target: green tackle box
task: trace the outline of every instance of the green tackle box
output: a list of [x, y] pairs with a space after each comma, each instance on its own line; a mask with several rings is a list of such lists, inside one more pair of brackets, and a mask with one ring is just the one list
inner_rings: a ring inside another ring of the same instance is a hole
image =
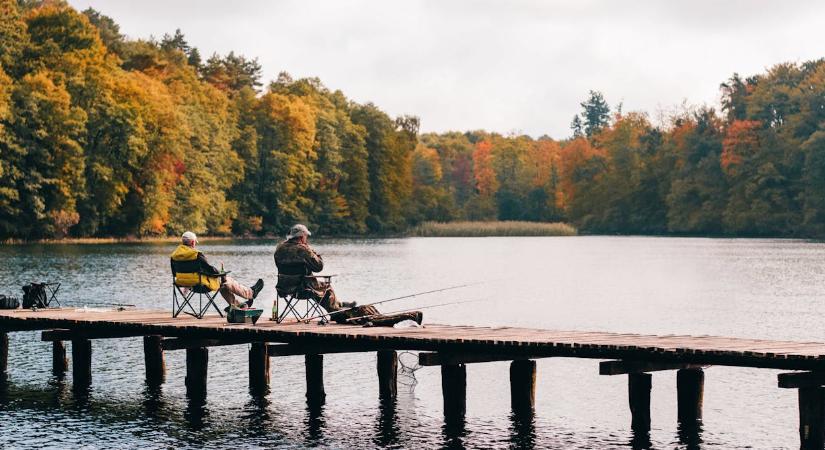
[[227, 323], [248, 323], [255, 324], [263, 313], [263, 309], [240, 309], [230, 308], [230, 309], [227, 315]]

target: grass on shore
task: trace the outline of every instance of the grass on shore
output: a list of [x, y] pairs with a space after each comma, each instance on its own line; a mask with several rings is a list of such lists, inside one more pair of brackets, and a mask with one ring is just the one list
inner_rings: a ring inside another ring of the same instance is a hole
[[[459, 221], [446, 223], [440, 222], [425, 222], [410, 230], [409, 236], [432, 237], [474, 237], [497, 236], [570, 236], [577, 235], [577, 228], [565, 223], [552, 223], [517, 221]], [[101, 244], [136, 243], [174, 243], [179, 242], [180, 238], [176, 236], [152, 236], [150, 237], [108, 237], [45, 239], [33, 241], [16, 240], [12, 239], [0, 241], [0, 245], [28, 244]], [[238, 239], [249, 239], [244, 237], [220, 236], [203, 236], [198, 239], [204, 241]], [[280, 239], [280, 237], [268, 236], [254, 239]]]
[[576, 228], [566, 223], [552, 223], [517, 221], [491, 221], [481, 222], [462, 221], [445, 223], [439, 222], [424, 222], [411, 231], [411, 235], [426, 237], [475, 237], [498, 236], [573, 236], [577, 234]]

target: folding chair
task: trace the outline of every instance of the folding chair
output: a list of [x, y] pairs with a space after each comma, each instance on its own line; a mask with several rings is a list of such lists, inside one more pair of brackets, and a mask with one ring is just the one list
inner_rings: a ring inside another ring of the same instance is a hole
[[[277, 293], [277, 297], [273, 306], [273, 314], [271, 320], [275, 320], [279, 324], [283, 322], [286, 318], [291, 317], [300, 322], [308, 322], [312, 319], [319, 318], [321, 323], [328, 323], [328, 318], [326, 312], [320, 304], [314, 300], [311, 289], [306, 282], [312, 279], [323, 279], [327, 286], [331, 288], [331, 279], [336, 275], [311, 275], [307, 276], [303, 276], [300, 283], [291, 291], [284, 291], [276, 289]], [[280, 311], [279, 305], [282, 300], [285, 304], [284, 310]], [[284, 275], [278, 274], [279, 280], [283, 277], [294, 277], [294, 275]]]
[[[222, 318], [223, 313], [215, 302], [220, 289], [212, 291], [208, 286], [206, 278], [207, 274], [198, 273], [198, 282], [190, 285], [177, 283], [173, 273], [173, 288], [172, 317], [175, 318], [182, 312], [200, 319], [208, 312], [211, 305]], [[197, 307], [191, 303], [196, 294], [198, 297]], [[230, 272], [223, 272], [217, 275], [211, 275], [212, 277], [219, 276], [224, 276]]]
[[61, 285], [60, 283], [54, 283], [42, 282], [40, 283], [33, 283], [23, 286], [24, 296], [23, 303], [25, 307], [48, 308], [52, 307], [51, 303], [53, 302], [57, 303], [57, 307], [61, 306], [59, 301], [56, 296], [57, 293]]

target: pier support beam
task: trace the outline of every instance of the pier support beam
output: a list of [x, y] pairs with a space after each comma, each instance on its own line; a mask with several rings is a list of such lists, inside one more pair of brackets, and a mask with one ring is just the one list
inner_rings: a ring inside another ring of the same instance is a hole
[[63, 341], [52, 341], [52, 354], [53, 358], [52, 365], [52, 372], [55, 377], [62, 378], [68, 370], [68, 365], [67, 354], [65, 344]]
[[698, 368], [691, 368], [689, 369], [682, 369], [677, 371], [677, 397], [678, 421], [685, 425], [694, 425], [702, 421], [703, 392], [704, 392], [704, 373], [702, 369]]
[[517, 360], [511, 362], [510, 369], [511, 399], [511, 406], [513, 411], [517, 413], [526, 413], [530, 414], [534, 411], [535, 403], [536, 367], [536, 362], [532, 360]]
[[186, 350], [186, 372], [185, 383], [188, 397], [196, 399], [206, 397], [207, 381], [208, 355], [208, 349], [204, 347], [198, 348], [190, 348]]
[[150, 386], [160, 386], [165, 380], [165, 373], [166, 371], [164, 353], [162, 346], [163, 336], [151, 335], [149, 336], [144, 336], [143, 341], [145, 361], [146, 383]]
[[799, 403], [799, 423], [800, 445], [801, 449], [822, 449], [825, 445], [825, 388], [821, 387], [806, 387], [798, 389]]
[[377, 352], [377, 371], [379, 383], [379, 399], [394, 399], [397, 395], [397, 352], [393, 350], [383, 350]]
[[8, 355], [9, 341], [8, 334], [4, 332], [0, 332], [0, 382], [5, 381], [7, 378]]
[[445, 418], [463, 418], [466, 412], [466, 366], [463, 364], [455, 365], [441, 365], [442, 382], [443, 406]]
[[255, 342], [251, 344], [249, 352], [249, 375], [250, 391], [254, 393], [260, 393], [265, 392], [269, 388], [270, 380], [270, 362], [266, 343]]
[[323, 376], [323, 355], [317, 354], [306, 354], [305, 358], [307, 391], [306, 395], [309, 402], [314, 403], [323, 403], [325, 400], [325, 394]]
[[75, 386], [87, 386], [91, 383], [92, 377], [91, 364], [92, 348], [90, 339], [76, 339], [72, 341], [72, 360], [73, 382]]
[[650, 416], [650, 403], [652, 384], [652, 375], [648, 373], [630, 373], [628, 376], [628, 382], [629, 404], [632, 416], [631, 428], [635, 431], [645, 432], [650, 430], [651, 421]]

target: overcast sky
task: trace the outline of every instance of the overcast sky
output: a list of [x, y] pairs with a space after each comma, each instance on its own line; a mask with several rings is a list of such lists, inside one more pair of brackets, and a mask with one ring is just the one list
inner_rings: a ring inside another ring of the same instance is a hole
[[800, 62], [825, 56], [825, 3], [821, 1], [771, 0], [525, 1], [518, 0], [446, 1], [331, 0], [327, 1], [123, 0], [68, 0], [78, 10], [90, 6], [115, 19], [130, 38], [159, 37], [180, 27], [191, 45], [198, 47], [203, 56], [232, 51], [260, 59], [266, 83], [283, 70], [295, 77], [318, 76], [330, 89], [339, 89], [358, 102], [372, 101], [391, 115], [412, 114], [420, 117], [423, 131], [486, 129], [503, 133], [517, 132], [563, 138], [570, 134], [569, 123], [590, 89], [602, 91], [611, 106], [622, 101], [625, 110], [644, 110], [655, 120], [657, 111], [671, 109], [680, 103], [717, 105], [719, 84], [735, 72], [749, 76], [782, 61]]

